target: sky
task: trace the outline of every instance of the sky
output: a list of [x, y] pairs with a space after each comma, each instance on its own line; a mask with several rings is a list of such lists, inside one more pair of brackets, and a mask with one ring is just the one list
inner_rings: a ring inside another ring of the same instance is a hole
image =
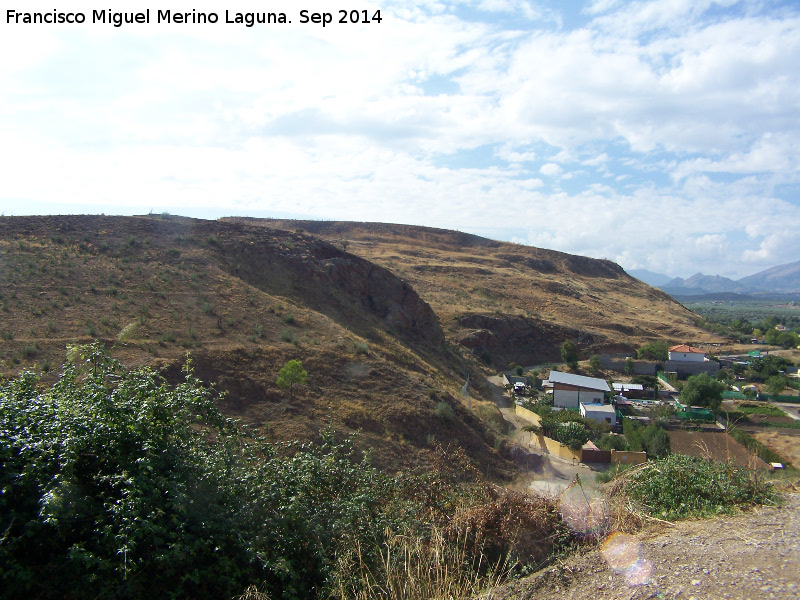
[[[345, 2], [345, 0], [199, 1], [183, 4], [132, 0], [120, 9], [130, 13], [150, 10], [150, 23], [92, 23], [93, 11], [111, 10], [108, 4], [83, 0], [27, 3], [0, 13], [0, 214], [145, 214], [163, 212], [211, 219], [224, 215], [378, 221], [456, 229], [493, 238], [611, 260], [628, 269], [644, 269], [685, 278], [697, 272], [736, 278], [800, 259], [800, 4], [796, 0], [386, 0], [382, 2]], [[84, 13], [85, 23], [26, 24], [8, 11]], [[285, 12], [287, 23], [256, 24], [227, 23], [237, 12]], [[187, 23], [157, 23], [158, 11], [189, 12]], [[330, 13], [333, 21], [324, 25], [310, 20], [313, 13]], [[217, 23], [191, 22], [200, 13], [217, 15]], [[342, 13], [359, 22], [338, 23]]]

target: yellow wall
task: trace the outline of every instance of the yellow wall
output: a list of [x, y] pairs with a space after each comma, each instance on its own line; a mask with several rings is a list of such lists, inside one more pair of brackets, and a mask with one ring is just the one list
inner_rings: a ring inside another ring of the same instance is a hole
[[[541, 451], [558, 456], [568, 460], [576, 460], [580, 461], [582, 458], [582, 451], [573, 451], [566, 446], [556, 441], [541, 435], [532, 435], [531, 444], [538, 447]], [[646, 462], [646, 453], [642, 452], [620, 452], [613, 450], [611, 452], [611, 464], [640, 464]], [[535, 413], [516, 404], [516, 415], [531, 422], [537, 426], [541, 426], [541, 418]]]
[[550, 454], [553, 454], [567, 460], [573, 460], [581, 461], [582, 450], [573, 451], [568, 447], [555, 440], [542, 436], [541, 436], [545, 443], [547, 449]]
[[533, 412], [517, 404], [516, 407], [516, 415], [527, 420], [532, 422], [535, 426], [540, 426], [541, 422], [540, 416]]
[[[581, 460], [581, 451], [574, 452], [566, 446], [555, 440], [550, 439], [540, 434], [532, 436], [531, 444], [538, 447], [540, 451], [558, 456], [568, 460]], [[516, 414], [538, 426], [542, 425], [540, 416], [533, 412], [516, 404]]]
[[611, 464], [641, 464], [645, 462], [647, 456], [645, 452], [632, 452], [618, 451], [611, 449]]

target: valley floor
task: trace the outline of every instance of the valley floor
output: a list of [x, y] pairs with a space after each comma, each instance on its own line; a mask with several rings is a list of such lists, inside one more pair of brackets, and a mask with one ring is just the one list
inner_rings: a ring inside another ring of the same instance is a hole
[[732, 516], [723, 516], [706, 520], [687, 520], [673, 525], [659, 525], [633, 536], [614, 534], [595, 550], [567, 559], [529, 578], [492, 591], [492, 600], [532, 600], [558, 598], [577, 600], [619, 600], [674, 599], [733, 600], [758, 599], [797, 600], [800, 596], [800, 493], [794, 491], [782, 507], [761, 507]]

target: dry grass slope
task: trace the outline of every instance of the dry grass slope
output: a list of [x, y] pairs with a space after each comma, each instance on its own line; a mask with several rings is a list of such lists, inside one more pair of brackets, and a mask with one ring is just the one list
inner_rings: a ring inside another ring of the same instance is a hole
[[[328, 422], [346, 431], [361, 430], [363, 447], [372, 449], [377, 463], [389, 469], [432, 464], [441, 459], [441, 448], [464, 447], [468, 460], [483, 473], [501, 475], [510, 469], [502, 439], [463, 405], [457, 392], [470, 372], [475, 405], [492, 408], [480, 377], [513, 361], [525, 364], [557, 360], [561, 342], [574, 339], [585, 353], [630, 349], [650, 339], [701, 340], [710, 337], [692, 326], [692, 314], [666, 296], [628, 276], [614, 263], [504, 243], [458, 232], [396, 225], [234, 219], [205, 221], [165, 215], [136, 216], [0, 217], [0, 373], [11, 375], [25, 369], [41, 370], [52, 380], [68, 345], [101, 339], [127, 366], [154, 365], [175, 374], [188, 352], [204, 378], [228, 392], [225, 411], [267, 431], [273, 439], [309, 438]], [[289, 398], [276, 387], [275, 374], [288, 359], [299, 358], [309, 372], [308, 382]]]
[[[45, 379], [54, 379], [68, 344], [102, 340], [127, 366], [154, 365], [175, 376], [189, 353], [201, 376], [227, 393], [225, 412], [260, 427], [276, 440], [308, 439], [328, 423], [346, 432], [361, 430], [361, 446], [372, 451], [375, 463], [390, 470], [430, 465], [439, 460], [437, 442], [450, 442], [467, 450], [463, 457], [485, 473], [499, 477], [509, 469], [495, 436], [452, 395], [461, 384], [461, 361], [445, 349], [443, 334], [434, 314], [408, 284], [382, 268], [312, 236], [292, 232], [166, 216], [125, 217], [73, 216], [65, 217], [3, 217], [0, 221], [0, 298], [1, 308], [0, 373], [11, 375], [26, 369], [46, 371]], [[309, 372], [308, 382], [289, 397], [274, 384], [278, 369], [289, 359], [300, 358]], [[452, 419], [437, 418], [435, 409], [442, 401], [452, 406]]]
[[654, 339], [665, 339], [669, 341], [720, 342], [719, 338], [694, 326], [695, 315], [664, 293], [629, 276], [615, 263], [509, 243], [499, 242], [464, 233], [423, 227], [370, 223], [229, 219], [272, 228], [307, 231], [390, 270], [409, 283], [435, 311], [449, 340], [492, 360], [494, 367], [506, 368], [509, 362], [528, 364], [559, 360], [559, 346], [566, 338], [575, 341], [585, 354], [629, 351]]

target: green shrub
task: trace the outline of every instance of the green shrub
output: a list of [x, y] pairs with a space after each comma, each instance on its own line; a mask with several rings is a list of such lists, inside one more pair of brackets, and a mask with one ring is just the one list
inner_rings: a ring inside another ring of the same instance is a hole
[[719, 463], [676, 454], [660, 460], [649, 462], [638, 468], [632, 469], [615, 481], [614, 493], [622, 493], [639, 502], [654, 516], [670, 520], [728, 512], [737, 507], [755, 504], [775, 504], [776, 492], [753, 472], [736, 467], [729, 463]]
[[283, 390], [288, 390], [291, 398], [293, 386], [298, 384], [301, 385], [305, 383], [307, 378], [308, 373], [302, 367], [301, 361], [295, 359], [288, 361], [279, 371], [276, 381], [277, 385]]
[[644, 426], [632, 419], [625, 418], [623, 421], [623, 432], [628, 443], [631, 451], [639, 452], [643, 451], [648, 453], [648, 458], [662, 458], [666, 456], [670, 453], [670, 441], [668, 433], [660, 426], [656, 424], [652, 424]]
[[447, 421], [451, 421], [455, 419], [455, 414], [452, 407], [447, 402], [441, 401], [436, 404], [434, 411], [436, 416], [442, 419]]
[[367, 343], [365, 342], [358, 342], [355, 347], [355, 350], [356, 354], [360, 354], [365, 355], [369, 353], [369, 347]]
[[280, 340], [294, 344], [295, 344], [297, 340], [296, 334], [292, 330], [288, 329], [283, 329], [280, 333]]
[[601, 436], [600, 439], [595, 442], [599, 449], [608, 450], [613, 449], [619, 451], [627, 451], [631, 449], [625, 436], [608, 433]]
[[671, 451], [671, 445], [669, 436], [666, 430], [656, 425], [649, 425], [644, 432], [644, 449], [649, 458], [663, 458], [669, 455]]
[[666, 342], [659, 340], [648, 343], [637, 350], [637, 356], [639, 359], [655, 361], [668, 361], [668, 348]]
[[580, 423], [572, 421], [565, 424], [560, 425], [556, 431], [557, 440], [568, 447], [573, 450], [579, 450], [588, 440], [590, 436], [589, 431]]

